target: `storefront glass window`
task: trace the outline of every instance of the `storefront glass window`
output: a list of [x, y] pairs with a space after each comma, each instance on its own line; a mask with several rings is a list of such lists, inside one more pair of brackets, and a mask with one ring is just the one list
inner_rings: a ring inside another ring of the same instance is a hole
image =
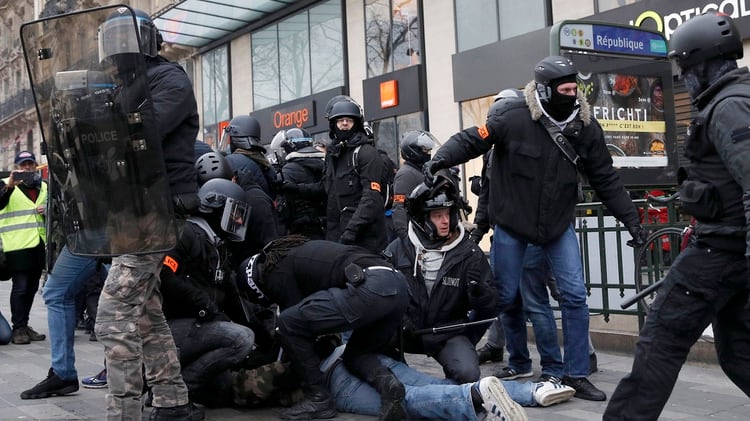
[[202, 88], [203, 106], [202, 113], [204, 127], [214, 125], [223, 120], [229, 119], [230, 115], [229, 102], [230, 104], [229, 83], [228, 58], [228, 46], [224, 45], [202, 55]]
[[407, 0], [396, 2], [389, 0], [365, 0], [365, 35], [368, 77], [378, 76], [389, 72], [420, 63], [422, 38], [421, 22], [418, 13], [418, 0]]
[[327, 90], [333, 87], [344, 85], [344, 72], [343, 21], [341, 15], [341, 0], [330, 0], [303, 11], [252, 34], [253, 103], [255, 109], [265, 108]]
[[309, 10], [310, 26], [310, 44], [315, 47], [311, 49], [311, 80], [313, 93], [321, 92], [344, 84], [343, 45], [343, 30], [340, 1], [328, 1]]
[[528, 0], [523, 3], [523, 7], [519, 7], [517, 0], [454, 0], [456, 24], [457, 48], [459, 52], [485, 45], [543, 28], [547, 25], [547, 11], [551, 0]]
[[286, 102], [310, 94], [310, 69], [308, 65], [309, 45], [310, 41], [308, 19], [308, 14], [304, 13], [286, 19], [278, 24], [279, 43], [280, 85], [281, 102]]
[[459, 52], [467, 50], [491, 43], [495, 42], [499, 39], [498, 26], [498, 11], [497, 0], [455, 0], [455, 10], [456, 20], [457, 48]]
[[415, 113], [407, 114], [375, 121], [371, 122], [377, 143], [377, 148], [386, 151], [391, 159], [400, 166], [400, 157], [399, 148], [401, 136], [408, 131], [417, 130], [424, 130], [424, 112], [417, 112]]
[[465, 101], [460, 104], [462, 127], [465, 128], [482, 125], [486, 122], [487, 113], [494, 100], [494, 95], [469, 101]]

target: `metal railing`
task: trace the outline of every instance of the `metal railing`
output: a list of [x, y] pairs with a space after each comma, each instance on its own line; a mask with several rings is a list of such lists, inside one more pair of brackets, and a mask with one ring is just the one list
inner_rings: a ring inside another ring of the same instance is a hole
[[[589, 296], [588, 303], [591, 314], [601, 314], [608, 323], [612, 314], [638, 315], [641, 325], [645, 314], [644, 310], [640, 305], [631, 307], [625, 310], [620, 309], [619, 303], [635, 294], [634, 269], [634, 250], [625, 244], [631, 238], [626, 228], [612, 216], [601, 202], [591, 202], [577, 205], [575, 225], [581, 251], [584, 276]], [[655, 207], [642, 199], [635, 199], [634, 203], [638, 209], [645, 228], [650, 231], [666, 226], [674, 226], [683, 227], [688, 225], [688, 221], [682, 216], [680, 206], [674, 202], [661, 207]]]
[[4, 101], [0, 102], [0, 121], [3, 121], [16, 114], [24, 111], [28, 109], [34, 108], [34, 103], [32, 93], [30, 89], [25, 89], [16, 93]]

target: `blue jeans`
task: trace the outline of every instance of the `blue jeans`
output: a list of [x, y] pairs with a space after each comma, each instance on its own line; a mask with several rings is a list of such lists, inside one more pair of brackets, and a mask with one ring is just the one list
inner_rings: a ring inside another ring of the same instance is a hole
[[[580, 252], [572, 223], [565, 232], [557, 239], [540, 246], [555, 276], [562, 298], [560, 303], [564, 341], [563, 374], [572, 377], [587, 377], [589, 367], [588, 348], [589, 315]], [[519, 316], [523, 322], [523, 313], [517, 310], [513, 310], [520, 300], [521, 279], [528, 243], [515, 237], [498, 226], [494, 229], [493, 244], [495, 251], [492, 255], [494, 267], [499, 269], [492, 272], [502, 286], [499, 291], [501, 310], [501, 317], [508, 347], [519, 346], [510, 344], [525, 336], [526, 328], [525, 323], [518, 323]], [[514, 367], [512, 358], [509, 365], [517, 370], [525, 367]], [[546, 352], [551, 352], [551, 346], [545, 344]], [[523, 346], [527, 343], [524, 339]]]
[[[389, 368], [404, 385], [406, 390], [405, 405], [408, 418], [419, 419], [477, 420], [470, 390], [473, 383], [457, 385], [448, 379], [441, 379], [418, 371], [401, 362], [384, 356], [379, 356], [383, 365]], [[364, 415], [376, 416], [380, 414], [381, 403], [380, 396], [371, 386], [348, 372], [342, 363], [333, 367], [328, 386], [334, 398], [336, 410]], [[535, 406], [536, 402], [533, 396], [535, 383], [529, 382], [504, 381], [503, 384], [511, 399], [523, 406]]]
[[61, 251], [55, 262], [53, 270], [49, 275], [43, 290], [43, 297], [47, 307], [51, 360], [51, 366], [56, 375], [64, 380], [70, 380], [77, 379], [77, 372], [75, 366], [74, 339], [77, 320], [76, 307], [76, 297], [83, 287], [88, 279], [95, 274], [97, 263], [96, 258], [73, 255], [66, 246]]

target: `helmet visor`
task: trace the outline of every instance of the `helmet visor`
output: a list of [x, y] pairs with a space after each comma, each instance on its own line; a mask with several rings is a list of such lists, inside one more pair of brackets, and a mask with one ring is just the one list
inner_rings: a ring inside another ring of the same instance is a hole
[[250, 207], [246, 202], [227, 197], [226, 200], [220, 224], [221, 229], [227, 233], [230, 241], [240, 242], [244, 241], [246, 233], [250, 212]]
[[137, 31], [135, 21], [131, 15], [120, 16], [107, 20], [100, 25], [98, 44], [100, 61], [117, 54], [130, 53], [140, 53]]

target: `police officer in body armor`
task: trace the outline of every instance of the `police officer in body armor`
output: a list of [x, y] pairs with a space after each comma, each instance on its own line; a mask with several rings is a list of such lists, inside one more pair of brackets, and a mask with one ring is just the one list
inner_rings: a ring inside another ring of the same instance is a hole
[[[302, 184], [319, 183], [323, 177], [325, 153], [313, 145], [313, 139], [307, 131], [298, 128], [279, 131], [272, 141], [272, 149], [278, 153], [282, 159], [281, 178], [284, 182], [292, 183], [296, 185]], [[278, 202], [277, 209], [281, 222], [285, 228], [286, 234], [300, 234], [312, 239], [325, 239], [326, 197], [322, 192], [316, 195], [307, 196], [299, 192], [286, 192]]]
[[380, 252], [386, 245], [386, 228], [384, 210], [384, 187], [380, 185], [384, 172], [384, 164], [364, 128], [364, 120], [361, 109], [357, 103], [344, 100], [333, 104], [329, 118], [329, 135], [332, 141], [327, 150], [325, 165], [324, 187], [327, 193], [327, 222], [326, 239], [350, 245], [358, 245], [375, 252]]
[[182, 375], [190, 394], [191, 400], [208, 406], [217, 406], [226, 404], [218, 390], [231, 389], [231, 377], [227, 371], [241, 363], [254, 347], [255, 335], [250, 328], [239, 323], [247, 323], [233, 277], [233, 267], [225, 244], [242, 241], [247, 233], [249, 208], [244, 201], [245, 193], [240, 186], [226, 179], [215, 178], [205, 182], [198, 192], [201, 202], [199, 216], [189, 217], [174, 249], [167, 253], [161, 272], [161, 288], [164, 313], [179, 351]]
[[746, 128], [750, 119], [750, 74], [747, 67], [738, 68], [736, 60], [743, 57], [743, 44], [739, 30], [729, 16], [712, 11], [691, 19], [678, 27], [669, 41], [669, 57], [678, 67], [698, 116], [690, 126], [685, 144], [685, 155], [689, 160], [687, 179], [681, 182], [680, 193], [684, 211], [697, 219], [692, 243], [678, 255], [662, 284], [641, 331], [631, 372], [620, 381], [603, 416], [605, 420], [658, 419], [669, 397], [691, 347], [712, 322], [718, 360], [724, 372], [746, 395], [750, 396], [750, 310], [748, 306], [748, 266], [750, 258], [750, 133]]
[[[613, 166], [603, 138], [603, 131], [591, 114], [591, 109], [576, 83], [577, 70], [571, 60], [558, 56], [549, 56], [535, 65], [534, 78], [524, 88], [524, 100], [503, 102], [507, 106], [498, 108], [481, 127], [468, 128], [452, 136], [424, 167], [427, 183], [433, 179], [435, 171], [465, 162], [486, 152], [493, 147], [490, 193], [490, 221], [494, 225], [493, 244], [493, 265], [500, 290], [501, 311], [508, 307], [518, 294], [524, 257], [528, 244], [540, 245], [550, 262], [563, 298], [561, 305], [564, 330], [564, 372], [563, 383], [576, 389], [576, 397], [591, 400], [606, 400], [606, 395], [589, 382], [588, 340], [589, 314], [578, 243], [572, 222], [578, 197], [578, 172], [582, 171], [605, 205], [628, 229], [633, 238], [631, 245], [640, 246], [646, 237], [638, 213]], [[510, 326], [503, 311], [501, 315], [506, 339], [512, 338], [519, 325]], [[552, 141], [550, 133], [559, 133], [566, 138], [567, 148]]]
[[[258, 185], [272, 200], [275, 196], [273, 185], [276, 179], [276, 173], [266, 156], [266, 149], [261, 142], [261, 126], [255, 117], [248, 115], [240, 115], [231, 119], [222, 139], [222, 151], [228, 141], [231, 153], [227, 155], [227, 159], [240, 180], [244, 183], [253, 183]], [[248, 186], [241, 184], [244, 190]]]
[[393, 223], [395, 232], [399, 238], [406, 239], [408, 231], [408, 217], [404, 205], [405, 200], [415, 187], [422, 183], [424, 179], [421, 169], [425, 162], [429, 161], [432, 149], [437, 145], [437, 141], [431, 133], [425, 131], [418, 130], [405, 133], [402, 138], [400, 147], [401, 157], [405, 162], [396, 173], [393, 184], [394, 189], [393, 210]]

